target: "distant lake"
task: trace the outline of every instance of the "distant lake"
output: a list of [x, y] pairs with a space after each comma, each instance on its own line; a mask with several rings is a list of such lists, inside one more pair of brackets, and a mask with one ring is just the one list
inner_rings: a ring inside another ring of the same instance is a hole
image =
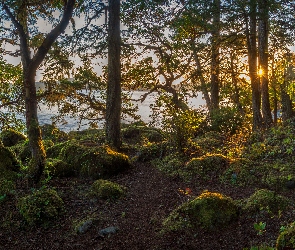
[[[137, 101], [137, 102], [133, 101], [133, 103], [138, 105], [139, 110], [138, 110], [137, 114], [141, 116], [141, 120], [147, 123], [151, 121], [150, 115], [153, 114], [149, 104], [153, 104], [158, 93], [152, 93], [148, 95], [144, 102]], [[41, 104], [39, 105], [40, 109], [38, 115], [40, 125], [47, 124], [52, 124], [51, 116], [58, 112], [57, 107], [53, 107], [52, 109], [48, 109], [47, 105]], [[78, 119], [66, 117], [67, 124], [57, 124], [58, 128], [66, 132], [79, 129], [83, 130], [89, 127], [82, 122], [80, 128], [79, 128]], [[199, 96], [193, 98], [189, 98], [188, 105], [193, 108], [197, 108], [205, 104], [205, 102], [202, 98], [201, 94], [197, 95]], [[146, 92], [142, 91], [134, 91], [132, 94], [132, 99], [139, 99]], [[127, 123], [133, 121], [128, 119], [121, 121]], [[104, 122], [101, 122], [102, 127]]]

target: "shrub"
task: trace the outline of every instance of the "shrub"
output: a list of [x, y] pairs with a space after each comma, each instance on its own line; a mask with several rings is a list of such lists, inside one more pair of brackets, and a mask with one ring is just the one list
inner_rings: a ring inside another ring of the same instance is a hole
[[91, 189], [91, 194], [95, 196], [103, 199], [107, 199], [114, 200], [118, 199], [124, 195], [125, 191], [124, 192], [125, 188], [124, 187], [116, 183], [109, 181], [101, 179], [99, 179], [92, 184]]
[[244, 120], [240, 112], [238, 112], [236, 108], [230, 107], [221, 107], [218, 109], [214, 110], [211, 114], [211, 118], [209, 122], [210, 126], [210, 130], [226, 133], [233, 134], [243, 125], [243, 120]]
[[200, 226], [206, 230], [213, 230], [221, 228], [228, 225], [231, 221], [237, 218], [237, 213], [238, 209], [235, 203], [231, 198], [219, 193], [214, 193], [206, 191], [199, 196], [193, 200], [183, 204], [175, 210], [168, 216], [163, 223], [164, 231], [170, 231], [181, 230], [187, 228], [191, 228], [198, 229]]
[[282, 229], [276, 241], [276, 249], [279, 250], [290, 249], [294, 249], [295, 247], [295, 222], [294, 222]]
[[[264, 165], [260, 166], [256, 163], [248, 159], [244, 158], [236, 158], [230, 162], [229, 166], [230, 167], [225, 170], [220, 178], [221, 180], [235, 184], [243, 186], [246, 185], [261, 184], [261, 180], [263, 173], [265, 169]], [[233, 176], [234, 174], [235, 178], [233, 180]]]
[[206, 180], [212, 178], [217, 177], [223, 173], [227, 166], [229, 161], [226, 157], [220, 154], [213, 154], [209, 155], [205, 155], [201, 157], [196, 158], [192, 158], [186, 165], [184, 170], [189, 177], [192, 177], [196, 175]]
[[193, 139], [193, 141], [199, 145], [202, 151], [205, 152], [209, 152], [213, 153], [216, 149], [221, 147], [224, 145], [224, 141], [225, 139], [223, 135], [222, 137], [222, 134], [216, 131], [210, 131], [201, 136], [199, 136]]
[[6, 147], [10, 147], [15, 145], [21, 141], [22, 141], [26, 140], [26, 136], [21, 133], [16, 131], [12, 129], [8, 129], [1, 132], [0, 137], [2, 141], [4, 146]]
[[40, 189], [29, 195], [20, 199], [17, 205], [21, 214], [29, 225], [41, 224], [46, 225], [52, 220], [56, 218], [63, 210], [63, 201], [58, 195], [56, 191], [51, 189]]
[[75, 173], [71, 166], [59, 159], [46, 158], [46, 164], [45, 169], [49, 171], [50, 175], [56, 177], [68, 177], [75, 176]]
[[262, 212], [266, 212], [270, 214], [277, 214], [281, 211], [285, 210], [287, 208], [288, 204], [288, 199], [282, 196], [277, 194], [273, 191], [272, 191], [265, 189], [261, 189], [259, 190], [258, 190], [252, 195], [248, 198], [244, 207], [243, 208], [244, 211], [251, 214], [257, 214]]

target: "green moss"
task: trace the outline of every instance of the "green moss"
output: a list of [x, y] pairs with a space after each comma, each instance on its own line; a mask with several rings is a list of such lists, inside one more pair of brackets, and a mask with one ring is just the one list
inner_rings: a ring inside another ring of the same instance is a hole
[[243, 208], [244, 211], [251, 214], [258, 214], [262, 212], [266, 212], [272, 215], [273, 214], [278, 214], [286, 209], [289, 203], [287, 198], [277, 194], [273, 191], [272, 191], [265, 189], [262, 189], [258, 190], [246, 200], [246, 204]]
[[59, 177], [69, 177], [77, 175], [72, 168], [72, 167], [63, 161], [59, 159], [47, 158], [46, 161], [45, 170], [48, 170], [50, 175], [50, 176]]
[[171, 231], [180, 230], [188, 228], [192, 228], [196, 230], [201, 227], [207, 230], [212, 230], [219, 229], [223, 227], [228, 225], [231, 221], [237, 218], [237, 207], [235, 203], [231, 198], [219, 193], [214, 193], [206, 191], [199, 196], [193, 200], [189, 202], [185, 203], [172, 212], [169, 216], [163, 223], [164, 231]]
[[63, 201], [58, 195], [56, 191], [51, 189], [41, 189], [36, 191], [32, 194], [22, 198], [19, 200], [17, 205], [21, 214], [29, 225], [41, 224], [45, 225], [49, 222], [57, 217], [62, 212], [63, 208]]
[[16, 158], [16, 156], [13, 151], [8, 148], [5, 147], [0, 145], [0, 160], [1, 158], [0, 165], [0, 174], [6, 171], [19, 171], [20, 167], [19, 163]]
[[91, 189], [91, 195], [95, 196], [99, 198], [106, 199], [114, 200], [118, 199], [124, 195], [125, 193], [125, 188], [122, 186], [118, 184], [107, 180], [99, 179], [92, 184]]
[[79, 172], [81, 176], [95, 178], [93, 179], [108, 177], [119, 173], [131, 167], [131, 165], [128, 156], [124, 154], [116, 152], [107, 146], [94, 146], [90, 147], [82, 145], [75, 143], [69, 143], [62, 149], [60, 155], [60, 159], [72, 167], [74, 171]]
[[148, 143], [142, 146], [139, 151], [137, 156], [137, 160], [141, 162], [145, 162], [153, 160], [158, 158], [162, 158], [165, 154], [166, 148], [167, 146], [165, 142], [161, 142], [163, 143]]
[[276, 241], [276, 249], [279, 250], [290, 249], [294, 249], [295, 247], [295, 222], [292, 223], [282, 230], [278, 237]]
[[164, 137], [162, 132], [158, 129], [156, 128], [150, 127], [143, 123], [131, 123], [133, 124], [128, 124], [123, 127], [121, 131], [123, 139], [128, 142], [131, 143], [136, 144], [136, 143], [140, 144], [142, 141], [146, 140], [150, 142], [159, 142], [163, 141]]
[[0, 135], [0, 139], [2, 140], [3, 144], [5, 147], [9, 147], [13, 146], [22, 141], [26, 140], [26, 136], [21, 133], [16, 131], [12, 129], [8, 129], [3, 131], [2, 131]]
[[60, 142], [68, 140], [68, 136], [67, 133], [60, 130], [55, 126], [53, 125], [47, 124], [45, 124], [40, 127], [41, 128], [42, 136], [43, 140], [51, 140], [54, 142]]
[[46, 154], [48, 158], [58, 158], [60, 154], [62, 149], [69, 144], [73, 142], [70, 141], [66, 141], [68, 142], [57, 143], [47, 148], [46, 149]]
[[28, 163], [31, 158], [31, 153], [29, 145], [29, 141], [27, 140], [23, 141], [22, 141], [11, 147], [11, 149], [16, 155], [19, 160], [23, 163]]
[[217, 177], [222, 174], [228, 165], [229, 161], [226, 157], [220, 154], [209, 154], [211, 155], [207, 155], [200, 157], [196, 158], [192, 158], [186, 165], [184, 171], [186, 172], [183, 174], [189, 176], [187, 177], [192, 177], [196, 175], [197, 175], [206, 180], [216, 177]]

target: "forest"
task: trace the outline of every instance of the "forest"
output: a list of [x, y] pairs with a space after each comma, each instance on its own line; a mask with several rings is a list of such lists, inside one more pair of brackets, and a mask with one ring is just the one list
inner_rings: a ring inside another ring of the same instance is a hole
[[[184, 250], [198, 249], [269, 250], [295, 250], [295, 121], [294, 98], [295, 74], [295, 1], [277, 0], [65, 0], [0, 0], [0, 249], [27, 249]], [[132, 95], [133, 91], [141, 91], [139, 102], [144, 102], [151, 94], [156, 94], [151, 107], [150, 122], [142, 121]], [[57, 106], [57, 112], [52, 111], [51, 124], [40, 124], [40, 104], [51, 110]], [[74, 118], [81, 124], [87, 124], [87, 129], [64, 131], [63, 127], [69, 117]], [[190, 105], [189, 99], [201, 96], [206, 104], [197, 108]], [[45, 88], [38, 88], [35, 82], [42, 82]], [[133, 122], [123, 122], [126, 117]]]

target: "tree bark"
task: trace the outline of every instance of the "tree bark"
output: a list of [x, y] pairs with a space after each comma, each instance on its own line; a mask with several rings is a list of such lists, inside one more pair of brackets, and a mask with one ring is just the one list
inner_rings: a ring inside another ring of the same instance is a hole
[[219, 79], [220, 68], [219, 65], [219, 54], [220, 24], [220, 7], [221, 3], [220, 0], [214, 0], [213, 3], [213, 21], [212, 42], [212, 46], [211, 53], [212, 51], [211, 60], [211, 109], [209, 110], [214, 110], [219, 108], [219, 90], [220, 86]]
[[106, 112], [106, 138], [108, 143], [115, 148], [119, 149], [121, 145], [121, 135], [120, 131], [121, 127], [121, 72], [120, 55], [121, 49], [120, 45], [121, 41], [120, 36], [120, 0], [109, 0], [109, 6], [108, 8], [109, 12], [108, 35], [108, 78], [107, 89]]
[[270, 105], [269, 94], [269, 90], [268, 83], [269, 85], [268, 74], [268, 32], [269, 34], [268, 27], [268, 21], [269, 17], [268, 4], [269, 6], [268, 0], [258, 0], [259, 11], [258, 34], [258, 40], [259, 62], [259, 67], [262, 71], [262, 75], [260, 75], [261, 92], [262, 98], [262, 109], [263, 125], [267, 128], [271, 126], [272, 122], [272, 118]]
[[246, 25], [246, 33], [247, 43], [248, 55], [249, 75], [251, 83], [252, 95], [252, 111], [253, 115], [252, 128], [254, 130], [258, 130], [262, 128], [261, 104], [261, 96], [259, 80], [257, 76], [257, 40], [256, 42], [257, 36], [257, 30], [256, 26], [257, 22], [257, 10], [256, 12], [257, 5], [256, 0], [250, 0], [250, 5], [249, 22], [247, 16], [245, 17]]

